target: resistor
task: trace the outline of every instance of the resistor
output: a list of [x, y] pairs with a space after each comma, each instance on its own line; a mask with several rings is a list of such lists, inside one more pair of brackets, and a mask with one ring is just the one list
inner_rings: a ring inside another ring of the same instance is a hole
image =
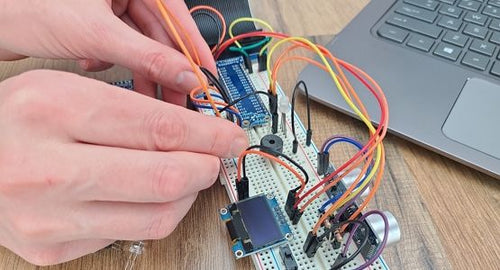
[[336, 230], [334, 233], [335, 238], [337, 242], [342, 243], [343, 239], [343, 238], [339, 230]]
[[330, 229], [332, 226], [331, 222], [327, 219], [324, 221], [324, 224], [325, 228]]

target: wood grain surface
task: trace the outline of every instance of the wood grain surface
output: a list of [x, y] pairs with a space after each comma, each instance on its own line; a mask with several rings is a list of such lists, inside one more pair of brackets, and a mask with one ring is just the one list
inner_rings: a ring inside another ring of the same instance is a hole
[[[401, 242], [394, 246], [387, 248], [383, 255], [391, 269], [500, 269], [500, 181], [492, 178], [399, 138], [389, 135], [385, 141], [387, 156], [386, 172], [383, 183], [375, 199], [369, 207], [390, 210], [398, 219], [402, 234]], [[232, 256], [226, 231], [217, 216], [216, 210], [229, 202], [223, 187], [217, 184], [201, 193], [190, 212], [169, 237], [159, 241], [147, 241], [146, 252], [139, 262], [138, 269], [254, 269], [249, 259], [235, 261]], [[367, 4], [369, 0], [254, 0], [251, 4], [254, 16], [268, 20], [279, 31], [293, 35], [306, 36], [324, 44], [337, 33]], [[0, 269], [122, 269], [125, 255], [115, 250], [107, 249], [64, 264], [42, 268], [31, 265], [4, 248], [0, 248]], [[360, 122], [317, 103], [312, 103], [314, 141], [320, 142], [333, 133], [348, 134], [363, 140], [367, 139], [366, 130]], [[0, 63], [0, 80], [19, 74], [24, 71], [38, 68], [64, 70], [107, 81], [131, 78], [127, 70], [117, 67], [105, 72], [93, 73], [83, 73], [72, 61], [54, 61], [35, 59], [29, 59], [10, 63]], [[282, 70], [279, 77], [280, 84], [289, 92], [303, 63], [291, 63]], [[345, 149], [331, 161], [338, 163], [347, 159], [350, 150]], [[304, 97], [299, 97], [298, 113], [303, 118], [305, 114]]]

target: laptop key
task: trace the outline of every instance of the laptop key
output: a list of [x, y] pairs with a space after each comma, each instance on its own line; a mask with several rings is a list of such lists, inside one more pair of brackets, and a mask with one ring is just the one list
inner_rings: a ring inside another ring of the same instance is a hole
[[407, 44], [407, 46], [415, 48], [423, 51], [428, 52], [434, 43], [434, 39], [429, 38], [421, 35], [415, 34], [413, 34], [409, 40]]
[[495, 62], [492, 67], [491, 71], [489, 72], [492, 74], [500, 77], [500, 62]]
[[500, 33], [498, 32], [493, 32], [493, 33], [490, 38], [490, 42], [492, 42], [498, 45], [500, 45]]
[[485, 38], [488, 32], [487, 28], [471, 24], [469, 24], [464, 28], [463, 33], [464, 33], [468, 35], [483, 39]]
[[429, 23], [433, 23], [437, 16], [437, 14], [428, 10], [423, 9], [409, 5], [403, 5], [398, 8], [394, 11], [397, 13], [409, 16]]
[[439, 36], [442, 30], [439, 28], [427, 23], [414, 19], [401, 15], [394, 14], [390, 16], [386, 22], [392, 25], [401, 27], [405, 29], [435, 38]]
[[467, 42], [469, 38], [461, 33], [450, 31], [449, 30], [443, 38], [443, 41], [462, 47], [464, 47]]
[[484, 26], [488, 18], [487, 16], [482, 14], [470, 12], [469, 11], [465, 17], [464, 16], [464, 21], [465, 21], [477, 24], [479, 25]]
[[495, 50], [495, 45], [494, 45], [491, 43], [479, 40], [473, 40], [473, 41], [469, 47], [471, 51], [474, 51], [488, 56], [492, 56]]
[[491, 0], [487, 3], [490, 5], [497, 6], [495, 7], [500, 7], [500, 0]]
[[485, 56], [472, 52], [467, 52], [462, 60], [462, 64], [480, 70], [484, 71], [486, 68], [489, 62], [489, 58]]
[[470, 45], [469, 49], [472, 51], [474, 51], [488, 56], [492, 56], [495, 51], [495, 45], [485, 41], [475, 39]]
[[457, 7], [459, 7], [470, 10], [474, 11], [478, 11], [481, 6], [481, 3], [473, 0], [461, 0]]
[[485, 14], [495, 18], [500, 18], [500, 8], [489, 5], [488, 5], [484, 8], [483, 13], [484, 14]]
[[456, 61], [461, 52], [461, 48], [456, 46], [444, 43], [439, 43], [433, 53], [438, 56], [445, 58], [449, 60]]
[[391, 25], [384, 24], [379, 28], [377, 32], [380, 36], [391, 40], [400, 43], [402, 43], [404, 40], [408, 35], [408, 31], [395, 27], [389, 26]]
[[454, 5], [456, 0], [439, 0], [442, 2], [450, 5]]
[[439, 20], [438, 25], [452, 30], [457, 31], [461, 26], [462, 25], [462, 21], [451, 17], [445, 16], [444, 16]]
[[500, 20], [498, 19], [492, 19], [492, 20], [489, 27], [492, 29], [497, 30], [499, 30], [500, 32]]
[[455, 18], [459, 18], [462, 13], [462, 9], [461, 9], [457, 7], [445, 4], [443, 4], [440, 9], [439, 12], [439, 13], [450, 16]]
[[404, 0], [404, 2], [410, 4], [423, 8], [434, 11], [437, 7], [439, 3], [437, 1], [433, 0]]

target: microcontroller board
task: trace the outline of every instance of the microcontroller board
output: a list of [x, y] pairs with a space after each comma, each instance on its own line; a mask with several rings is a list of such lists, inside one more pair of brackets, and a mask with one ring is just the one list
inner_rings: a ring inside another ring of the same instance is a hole
[[[231, 100], [239, 99], [250, 93], [252, 93], [256, 91], [254, 84], [249, 78], [244, 65], [244, 61], [242, 57], [236, 57], [223, 60], [217, 61], [217, 66], [219, 77]], [[242, 100], [235, 105], [239, 109], [242, 119], [242, 127], [249, 128], [262, 125], [269, 121], [270, 117], [268, 110], [265, 107], [261, 99], [257, 96], [251, 96]]]

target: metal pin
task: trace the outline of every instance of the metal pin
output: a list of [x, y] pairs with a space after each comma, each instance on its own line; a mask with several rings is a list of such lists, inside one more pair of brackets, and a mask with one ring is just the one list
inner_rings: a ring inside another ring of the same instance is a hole
[[281, 116], [281, 128], [283, 133], [286, 139], [287, 135], [286, 122], [286, 113], [282, 113]]
[[290, 106], [289, 99], [285, 96], [284, 96], [280, 98], [278, 104], [278, 109], [281, 114], [281, 130], [285, 137], [287, 137], [286, 119], [286, 115], [290, 110]]

